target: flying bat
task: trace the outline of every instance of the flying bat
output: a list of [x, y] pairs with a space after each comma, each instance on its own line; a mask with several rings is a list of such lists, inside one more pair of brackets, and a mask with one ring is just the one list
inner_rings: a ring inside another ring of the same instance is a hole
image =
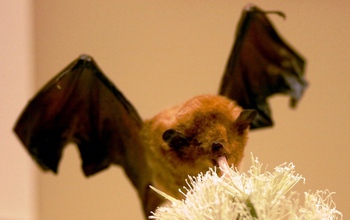
[[248, 5], [244, 10], [236, 32], [236, 37], [220, 87], [218, 95], [200, 95], [173, 107], [163, 110], [152, 118], [145, 120], [141, 119], [135, 108], [112, 82], [106, 76], [90, 55], [81, 55], [44, 86], [28, 104], [13, 129], [34, 160], [45, 170], [57, 172], [63, 149], [68, 142], [76, 142], [81, 155], [84, 174], [89, 176], [106, 168], [112, 164], [120, 165], [136, 189], [146, 216], [165, 200], [148, 187], [152, 185], [170, 195], [180, 199], [184, 196], [177, 190], [185, 185], [185, 180], [188, 176], [207, 171], [209, 167], [217, 166], [219, 160], [227, 160], [230, 165], [238, 166], [242, 158], [249, 130], [273, 125], [270, 108], [267, 102], [268, 97], [277, 93], [289, 95], [291, 107], [295, 107], [307, 86], [304, 76], [305, 60], [281, 38], [267, 17], [268, 13], [283, 14], [279, 12], [266, 12], [253, 5]]

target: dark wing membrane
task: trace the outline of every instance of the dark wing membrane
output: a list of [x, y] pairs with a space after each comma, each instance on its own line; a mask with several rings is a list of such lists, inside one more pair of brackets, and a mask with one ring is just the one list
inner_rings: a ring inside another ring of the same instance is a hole
[[304, 72], [305, 60], [294, 50], [283, 41], [265, 14], [272, 13], [283, 14], [279, 12], [264, 12], [255, 6], [249, 5], [243, 13], [237, 29], [236, 38], [221, 84], [219, 94], [230, 98], [236, 101], [242, 107], [248, 109], [254, 109], [258, 111], [258, 115], [255, 121], [251, 124], [251, 128], [260, 128], [272, 125], [271, 112], [267, 100], [268, 97], [276, 93], [288, 94], [291, 98], [290, 104], [294, 108], [307, 86], [307, 82], [304, 78]]
[[[57, 171], [63, 148], [69, 142], [74, 142], [78, 145], [83, 163], [83, 169], [86, 176], [91, 175], [107, 167], [112, 163], [123, 165], [128, 174], [133, 176], [136, 171], [128, 162], [129, 158], [143, 151], [138, 133], [143, 123], [135, 109], [118, 90], [103, 74], [91, 57], [82, 55], [46, 84], [29, 103], [17, 122], [14, 129], [16, 133], [31, 155], [40, 165], [45, 170]], [[144, 165], [141, 158], [140, 166]]]

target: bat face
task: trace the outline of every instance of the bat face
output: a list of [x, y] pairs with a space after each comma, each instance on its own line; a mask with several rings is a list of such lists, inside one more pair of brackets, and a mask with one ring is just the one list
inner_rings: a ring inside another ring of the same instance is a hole
[[190, 175], [194, 176], [201, 172], [206, 172], [209, 167], [218, 166], [218, 160], [223, 157], [227, 159], [228, 163], [233, 165], [238, 166], [243, 156], [244, 149], [247, 139], [249, 125], [256, 115], [255, 111], [251, 110], [243, 110], [231, 100], [220, 96], [202, 95], [193, 98], [181, 105], [164, 111], [145, 123], [144, 134], [146, 152], [148, 152], [148, 161], [152, 170], [154, 185], [179, 198], [183, 197], [177, 190], [185, 185], [185, 179]]

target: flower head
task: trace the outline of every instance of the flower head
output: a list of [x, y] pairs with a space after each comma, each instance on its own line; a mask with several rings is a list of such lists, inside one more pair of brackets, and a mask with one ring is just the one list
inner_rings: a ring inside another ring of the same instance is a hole
[[331, 197], [332, 193], [327, 190], [314, 193], [305, 193], [305, 199], [304, 206], [299, 206], [299, 194], [290, 190], [301, 180], [305, 180], [301, 175], [295, 173], [295, 166], [291, 163], [285, 163], [275, 168], [272, 173], [262, 169], [263, 165], [251, 155], [252, 165], [247, 173], [241, 173], [236, 169], [228, 165], [226, 160], [219, 161], [219, 168], [223, 174], [221, 177], [217, 175], [216, 168], [210, 169], [205, 174], [201, 173], [196, 177], [188, 177], [187, 184], [181, 191], [186, 197], [182, 200], [178, 200], [152, 187], [157, 192], [171, 202], [171, 205], [160, 207], [148, 218], [162, 220], [199, 220], [236, 219], [240, 220], [267, 219], [288, 219], [292, 220], [329, 219], [333, 220], [342, 219], [342, 215], [339, 211], [335, 209], [335, 204]]

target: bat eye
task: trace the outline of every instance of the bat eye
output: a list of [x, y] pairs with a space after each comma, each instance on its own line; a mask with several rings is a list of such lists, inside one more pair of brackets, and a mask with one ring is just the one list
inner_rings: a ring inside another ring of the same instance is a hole
[[213, 142], [212, 145], [212, 152], [216, 152], [220, 151], [223, 147], [223, 146], [224, 145], [219, 142]]
[[189, 146], [189, 142], [186, 136], [180, 132], [173, 129], [169, 129], [165, 131], [162, 136], [163, 140], [172, 148], [174, 149], [178, 149], [182, 147]]

